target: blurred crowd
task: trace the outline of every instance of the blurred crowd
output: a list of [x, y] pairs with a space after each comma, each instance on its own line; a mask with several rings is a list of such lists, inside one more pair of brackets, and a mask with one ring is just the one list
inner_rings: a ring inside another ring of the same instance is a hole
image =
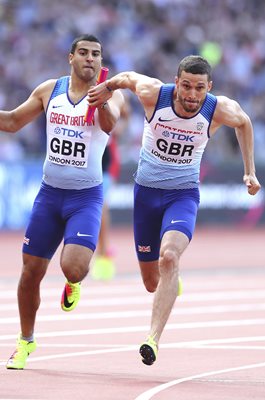
[[[102, 41], [104, 62], [110, 69], [111, 75], [124, 70], [132, 70], [159, 78], [165, 82], [172, 82], [176, 74], [177, 65], [181, 58], [189, 54], [200, 54], [206, 57], [214, 68], [213, 78], [214, 82], [213, 93], [226, 95], [239, 101], [247, 113], [251, 116], [255, 130], [256, 162], [265, 163], [265, 10], [264, 0], [72, 0], [57, 1], [51, 0], [0, 0], [0, 108], [10, 110], [26, 99], [32, 90], [46, 79], [55, 78], [69, 74], [68, 55], [72, 39], [83, 33], [92, 33]], [[0, 160], [16, 160], [31, 156], [42, 156], [45, 150], [45, 120], [43, 116], [13, 137], [4, 134], [0, 134]], [[123, 133], [120, 145], [122, 163], [137, 160], [143, 123], [143, 112], [136, 99], [129, 92], [127, 98], [131, 105], [131, 114], [127, 132]], [[222, 128], [209, 145], [205, 158], [214, 163], [240, 160], [240, 155], [234, 133], [228, 128]]]

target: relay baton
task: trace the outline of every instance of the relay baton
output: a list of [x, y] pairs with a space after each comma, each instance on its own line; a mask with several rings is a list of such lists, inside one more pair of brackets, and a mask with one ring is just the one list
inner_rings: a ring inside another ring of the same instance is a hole
[[[109, 69], [106, 67], [101, 67], [96, 84], [98, 84], [104, 82], [107, 78], [108, 73]], [[96, 107], [92, 106], [88, 106], [88, 108], [85, 116], [84, 121], [85, 122], [91, 123], [92, 119], [93, 118]]]

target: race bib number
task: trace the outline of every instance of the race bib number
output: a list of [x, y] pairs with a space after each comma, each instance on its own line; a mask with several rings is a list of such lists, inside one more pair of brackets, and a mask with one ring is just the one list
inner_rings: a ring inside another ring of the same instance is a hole
[[89, 151], [90, 135], [83, 138], [82, 137], [82, 141], [77, 138], [73, 138], [70, 140], [64, 137], [60, 136], [55, 136], [51, 135], [49, 138], [48, 149], [48, 160], [53, 163], [60, 165], [65, 165], [82, 168], [86, 168], [87, 166], [88, 155]]
[[168, 142], [164, 139], [158, 139], [156, 142], [156, 148], [151, 148], [151, 154], [158, 158], [162, 161], [177, 164], [190, 164], [192, 163], [195, 146], [191, 144], [187, 144], [171, 142]]

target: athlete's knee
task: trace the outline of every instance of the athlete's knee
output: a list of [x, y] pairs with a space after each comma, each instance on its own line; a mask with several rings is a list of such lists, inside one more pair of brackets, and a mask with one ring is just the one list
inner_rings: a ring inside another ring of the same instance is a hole
[[23, 254], [23, 266], [21, 275], [20, 280], [20, 285], [25, 285], [30, 284], [31, 286], [35, 284], [39, 284], [43, 278], [46, 272], [49, 262], [49, 260], [42, 258], [37, 257], [26, 254]]
[[184, 234], [180, 232], [168, 231], [170, 232], [166, 232], [162, 240], [162, 243], [160, 251], [159, 268], [163, 267], [166, 269], [174, 269], [178, 268], [180, 258], [183, 252], [187, 246], [189, 242], [188, 237]]
[[63, 271], [63, 272], [67, 280], [73, 283], [81, 282], [86, 276], [87, 275], [89, 270], [89, 266], [87, 265], [75, 263], [73, 264], [69, 264], [65, 263], [61, 266]]
[[161, 252], [160, 259], [160, 268], [161, 266], [161, 265], [167, 267], [172, 267], [172, 268], [178, 265], [179, 260], [180, 256], [179, 252], [175, 249], [168, 248]]
[[67, 280], [73, 283], [81, 282], [85, 277], [88, 273], [89, 269], [89, 265], [93, 254], [92, 250], [86, 247], [73, 244], [68, 244], [63, 247], [61, 258], [61, 268]]

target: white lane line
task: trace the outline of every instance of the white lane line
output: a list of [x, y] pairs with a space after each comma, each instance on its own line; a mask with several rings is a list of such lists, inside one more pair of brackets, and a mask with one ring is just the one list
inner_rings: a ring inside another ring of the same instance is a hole
[[[88, 299], [81, 295], [81, 300], [79, 304], [78, 303], [78, 308], [85, 308], [100, 307], [104, 306], [104, 308], [109, 307], [116, 306], [135, 305], [152, 303], [153, 297], [152, 295], [140, 296], [136, 294], [135, 296], [117, 297], [103, 297], [101, 294], [101, 298], [95, 299]], [[60, 306], [60, 301], [59, 299], [56, 301], [50, 302], [43, 300], [41, 304], [41, 308], [49, 309], [58, 309]], [[0, 311], [11, 310], [17, 310], [18, 308], [16, 298], [14, 298], [14, 302], [12, 303], [1, 304]]]
[[[103, 349], [112, 348], [119, 348], [132, 346], [133, 345], [127, 344], [107, 344], [103, 343], [103, 344], [83, 343], [74, 343], [76, 342], [70, 343], [42, 343], [38, 342], [38, 349], [41, 348], [80, 348], [84, 349], [86, 348], [90, 349], [97, 348]], [[8, 346], [14, 346], [14, 342], [9, 342], [11, 343], [0, 343], [0, 347], [6, 348]], [[1, 397], [0, 400], [2, 400]]]
[[209, 347], [210, 348], [216, 345], [221, 346], [222, 344], [227, 346], [233, 343], [239, 343], [260, 342], [265, 342], [265, 336], [252, 336], [248, 337], [241, 337], [225, 338], [201, 340], [195, 341], [182, 342], [178, 342], [167, 344], [163, 344], [159, 346], [163, 348], [168, 348], [172, 349], [177, 348], [196, 348], [196, 349]]
[[236, 367], [219, 370], [207, 372], [174, 380], [161, 385], [159, 385], [155, 387], [144, 392], [135, 398], [135, 400], [149, 400], [155, 395], [171, 387], [179, 384], [185, 382], [190, 381], [201, 378], [225, 373], [245, 370], [265, 367], [265, 362], [262, 363], [252, 364]]
[[265, 350], [265, 345], [263, 346], [249, 346], [241, 345], [243, 346], [235, 345], [219, 345], [221, 346], [215, 345], [209, 345], [211, 346], [206, 345], [202, 345], [200, 346], [196, 346], [196, 349], [207, 349], [212, 350], [210, 349], [219, 350], [219, 349], [226, 350]]
[[[104, 312], [79, 313], [71, 314], [71, 317], [66, 313], [42, 315], [38, 315], [36, 319], [39, 322], [48, 322], [76, 320], [85, 320], [120, 319], [125, 319], [138, 317], [146, 317], [151, 315], [151, 309], [144, 310], [136, 310]], [[251, 304], [244, 304], [221, 306], [192, 307], [186, 308], [175, 307], [171, 312], [171, 316], [185, 315], [194, 315], [209, 314], [243, 312], [255, 311], [256, 312], [265, 310], [265, 303], [255, 303]], [[16, 317], [6, 317], [0, 318], [0, 324], [16, 324], [20, 321], [18, 316]], [[46, 310], [45, 305], [44, 308]]]
[[[82, 284], [82, 292], [84, 295], [99, 296], [111, 294], [125, 294], [132, 293], [140, 291], [143, 291], [143, 286], [140, 281], [136, 283], [132, 281], [132, 283], [127, 285], [126, 284], [116, 285], [112, 285], [90, 286], [86, 283]], [[64, 283], [59, 287], [52, 287], [54, 288], [43, 287], [41, 291], [43, 296], [52, 297], [56, 297], [60, 298], [63, 288]], [[0, 299], [12, 298], [16, 299], [17, 295], [17, 289], [7, 289], [1, 288], [0, 295]]]
[[[227, 302], [231, 300], [254, 299], [265, 299], [265, 291], [251, 288], [246, 288], [245, 290], [233, 291], [209, 291], [191, 292], [185, 291], [184, 287], [184, 294], [178, 299], [185, 301], [185, 303], [204, 301], [209, 301], [220, 300], [223, 302]], [[112, 291], [110, 286], [107, 291], [102, 287], [93, 292], [86, 288], [82, 290], [82, 295], [85, 300], [86, 297], [87, 304], [98, 305], [103, 305], [107, 306], [109, 301], [118, 301], [123, 303], [128, 298], [127, 294], [133, 295], [135, 292], [135, 296], [130, 296], [129, 299], [138, 298], [138, 291], [141, 295], [140, 298], [145, 299], [152, 298], [154, 294], [147, 293], [143, 287], [134, 287], [129, 290], [127, 286], [123, 291], [123, 287], [119, 290], [113, 287]], [[54, 297], [58, 298], [57, 305], [60, 301], [60, 296], [63, 288], [58, 289], [45, 289], [41, 291], [42, 298], [50, 298]], [[16, 291], [4, 290], [0, 290], [0, 299], [5, 299], [3, 300], [11, 299], [16, 302], [17, 296]], [[113, 297], [112, 294], [116, 295], [119, 294], [124, 294], [124, 297]], [[89, 296], [90, 300], [87, 300]]]
[[[184, 323], [180, 323], [170, 324], [166, 325], [165, 330], [183, 330], [187, 329], [208, 328], [232, 327], [247, 326], [256, 326], [265, 325], [265, 321], [264, 317], [259, 319], [253, 319], [213, 321], [196, 322]], [[57, 331], [36, 334], [36, 337], [58, 337], [75, 336], [107, 334], [120, 333], [148, 332], [150, 326], [146, 325], [139, 326], [128, 326], [124, 327], [104, 328], [98, 328], [81, 330]], [[16, 338], [17, 335], [0, 335], [0, 340], [7, 340], [11, 339]]]
[[[67, 353], [53, 354], [45, 356], [35, 357], [30, 357], [27, 362], [32, 362], [43, 361], [53, 359], [65, 358], [101, 354], [114, 353], [138, 350], [138, 346], [134, 345], [117, 345], [105, 344], [99, 345], [95, 344], [87, 345], [88, 344], [81, 345], [77, 347], [90, 347], [94, 348], [97, 347], [102, 347], [98, 350], [93, 350], [74, 352]], [[204, 344], [205, 348], [215, 343], [231, 343], [242, 342], [261, 341], [265, 341], [265, 336], [255, 336], [253, 337], [246, 337], [211, 339], [195, 341], [181, 342], [175, 343], [161, 344], [160, 348], [169, 349], [179, 348], [180, 349], [203, 349], [202, 344]], [[38, 348], [46, 347], [50, 348], [51, 347], [55, 348], [76, 347], [76, 342], [71, 344], [42, 344], [38, 345]], [[0, 365], [6, 365], [6, 360], [0, 360]], [[244, 349], [243, 345], [241, 349]]]
[[[133, 345], [133, 346], [124, 347], [107, 349], [95, 350], [76, 352], [58, 354], [46, 355], [48, 356], [32, 357], [32, 356], [28, 358], [27, 363], [32, 362], [43, 361], [47, 360], [64, 358], [77, 357], [91, 355], [95, 355], [113, 353], [126, 352], [138, 349], [138, 346]], [[0, 362], [0, 365], [5, 365], [6, 361], [4, 362]]]
[[[138, 350], [139, 346], [133, 345], [102, 345], [88, 345], [91, 347], [105, 347], [98, 350], [93, 350], [73, 352], [67, 353], [53, 354], [45, 356], [35, 357], [30, 357], [27, 362], [34, 362], [53, 359], [74, 357], [92, 355], [114, 353], [132, 351]], [[162, 344], [159, 348], [165, 348], [169, 349], [176, 348], [180, 348], [189, 349], [187, 348], [196, 349], [200, 349], [199, 343], [203, 341], [192, 341], [190, 342], [174, 343], [166, 344]], [[213, 340], [204, 340], [205, 345], [210, 345], [213, 341], [217, 341], [218, 339]], [[257, 338], [251, 338], [237, 338], [238, 340], [243, 341], [247, 339], [253, 339], [257, 340]], [[47, 345], [39, 345], [38, 348], [45, 347], [51, 347], [48, 343]], [[61, 345], [54, 345], [53, 347], [65, 347], [67, 346]], [[230, 339], [227, 339], [227, 341], [235, 341], [235, 337]], [[0, 361], [0, 365], [5, 365], [5, 361], [1, 362]], [[76, 347], [76, 344], [68, 345], [70, 346]], [[219, 339], [220, 343], [224, 339]], [[87, 348], [87, 345], [82, 346]], [[112, 348], [105, 348], [110, 347]]]
[[[213, 350], [258, 350], [265, 351], [265, 345], [263, 346], [229, 345], [193, 345], [189, 347], [187, 345], [183, 346], [179, 345], [180, 346], [174, 346], [180, 348], [202, 350], [206, 349]], [[101, 345], [85, 344], [61, 344], [38, 344], [38, 348], [94, 348], [92, 347], [101, 348], [114, 348], [121, 347], [121, 344], [104, 345], [106, 344]], [[6, 348], [8, 346], [14, 346], [14, 343], [0, 343], [0, 347]], [[160, 348], [168, 348], [170, 347], [160, 346]]]
[[[32, 356], [26, 362], [34, 362], [55, 359], [77, 357], [81, 357], [91, 355], [96, 355], [114, 353], [124, 352], [131, 351], [137, 351], [139, 346], [133, 345], [114, 345], [110, 348], [105, 348], [112, 345], [102, 345], [101, 347], [106, 347], [98, 350], [93, 350], [73, 352], [67, 353], [53, 354], [45, 356], [36, 357]], [[225, 341], [229, 342], [242, 341], [240, 342], [259, 340], [264, 340], [264, 336], [259, 337], [243, 337], [235, 338], [219, 339], [199, 341], [184, 342], [176, 343], [162, 344], [159, 348], [165, 348], [170, 349], [174, 348], [193, 349], [201, 349], [201, 347], [197, 347], [200, 343], [204, 342], [206, 346], [211, 344], [211, 343], [219, 341], [220, 343]], [[225, 370], [215, 371], [209, 373], [196, 375], [190, 377], [172, 381], [149, 390], [139, 396], [152, 394], [151, 397], [140, 397], [134, 400], [145, 400], [149, 399], [156, 393], [169, 387], [185, 381], [203, 377], [208, 376], [214, 375], [220, 373], [238, 370], [238, 368]], [[6, 365], [6, 360], [0, 360], [0, 365]], [[37, 346], [40, 347], [49, 347], [49, 344]], [[96, 345], [92, 345], [89, 347], [97, 347]], [[75, 347], [75, 343], [71, 345]], [[65, 347], [58, 345], [57, 347]], [[263, 362], [261, 366], [265, 366]], [[56, 345], [55, 345], [51, 347], [56, 347]]]
[[[188, 348], [193, 349], [199, 348], [203, 346], [208, 346], [225, 344], [240, 343], [261, 342], [265, 341], [265, 336], [239, 336], [241, 337], [223, 338], [211, 339], [207, 339], [188, 341], [165, 343], [160, 344], [159, 348], [169, 349], [173, 349], [180, 348], [184, 349]], [[109, 347], [128, 347], [131, 345], [127, 344], [122, 345], [120, 344], [105, 344], [107, 343], [99, 344], [81, 343], [77, 343], [75, 341], [71, 343], [55, 343], [49, 344], [51, 343], [46, 344], [44, 343], [38, 344], [38, 347], [77, 347], [98, 347], [102, 348]], [[0, 343], [0, 346], [5, 347], [8, 345], [8, 343]], [[9, 344], [12, 345], [13, 345], [13, 342]]]

